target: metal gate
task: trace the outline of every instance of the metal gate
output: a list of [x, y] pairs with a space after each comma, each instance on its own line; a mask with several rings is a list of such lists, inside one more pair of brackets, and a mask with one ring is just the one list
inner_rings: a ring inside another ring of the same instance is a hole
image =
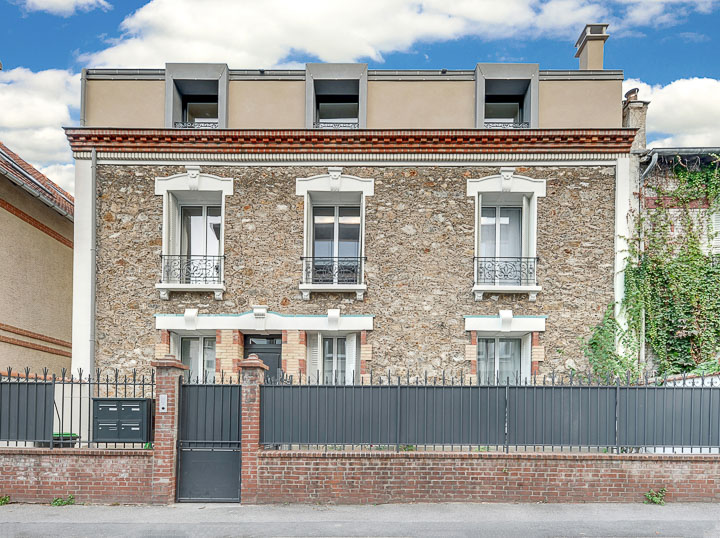
[[177, 501], [228, 502], [240, 502], [241, 450], [241, 385], [201, 384], [188, 384], [182, 383], [180, 394], [179, 438], [178, 447]]

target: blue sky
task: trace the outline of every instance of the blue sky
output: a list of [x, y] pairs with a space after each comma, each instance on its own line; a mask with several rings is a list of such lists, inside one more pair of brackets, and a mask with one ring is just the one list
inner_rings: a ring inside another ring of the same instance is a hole
[[78, 71], [87, 66], [124, 67], [160, 67], [167, 61], [220, 61], [236, 68], [299, 66], [308, 61], [364, 61], [372, 68], [471, 69], [478, 62], [538, 62], [541, 69], [577, 69], [573, 43], [585, 22], [609, 22], [611, 37], [606, 44], [605, 67], [624, 70], [628, 85], [641, 87], [640, 98], [652, 100], [649, 118], [650, 140], [657, 145], [720, 145], [720, 45], [716, 30], [720, 22], [720, 0], [369, 0], [265, 0], [261, 2], [246, 0], [0, 0], [0, 62], [0, 110], [10, 111], [0, 116], [0, 138], [64, 186], [72, 188], [72, 162], [60, 126], [77, 123], [79, 98]]

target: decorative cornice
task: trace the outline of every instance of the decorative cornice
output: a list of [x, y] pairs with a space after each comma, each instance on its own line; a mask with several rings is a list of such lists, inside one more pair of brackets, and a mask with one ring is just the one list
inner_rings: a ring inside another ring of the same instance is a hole
[[453, 130], [217, 130], [65, 128], [72, 149], [77, 155], [95, 148], [98, 153], [119, 154], [200, 154], [207, 158], [211, 154], [260, 155], [310, 155], [312, 159], [330, 154], [382, 156], [385, 161], [389, 155], [427, 154], [458, 155], [493, 154], [588, 154], [629, 153], [637, 129], [581, 129]]

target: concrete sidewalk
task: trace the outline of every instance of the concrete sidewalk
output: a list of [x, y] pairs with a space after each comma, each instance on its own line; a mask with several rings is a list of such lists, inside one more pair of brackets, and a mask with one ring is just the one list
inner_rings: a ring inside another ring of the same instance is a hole
[[248, 506], [233, 504], [178, 504], [170, 506], [81, 506], [55, 507], [44, 505], [10, 505], [0, 507], [0, 536], [85, 536], [89, 537], [120, 536], [463, 536], [523, 537], [546, 536], [699, 536], [720, 537], [720, 504], [672, 504], [664, 506], [652, 506], [640, 504], [430, 504], [359, 506], [281, 505], [277, 506]]

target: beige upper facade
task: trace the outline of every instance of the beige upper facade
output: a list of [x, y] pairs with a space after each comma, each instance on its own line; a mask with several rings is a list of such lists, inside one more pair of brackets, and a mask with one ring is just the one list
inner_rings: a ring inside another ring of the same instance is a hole
[[603, 60], [606, 24], [587, 25], [576, 44], [580, 70], [542, 70], [534, 63], [479, 63], [469, 70], [369, 70], [366, 64], [307, 64], [305, 70], [234, 70], [223, 64], [166, 64], [165, 69], [88, 69], [82, 74], [81, 126], [115, 128], [340, 129], [427, 129], [568, 128], [577, 129], [622, 127], [622, 71], [603, 69]]

